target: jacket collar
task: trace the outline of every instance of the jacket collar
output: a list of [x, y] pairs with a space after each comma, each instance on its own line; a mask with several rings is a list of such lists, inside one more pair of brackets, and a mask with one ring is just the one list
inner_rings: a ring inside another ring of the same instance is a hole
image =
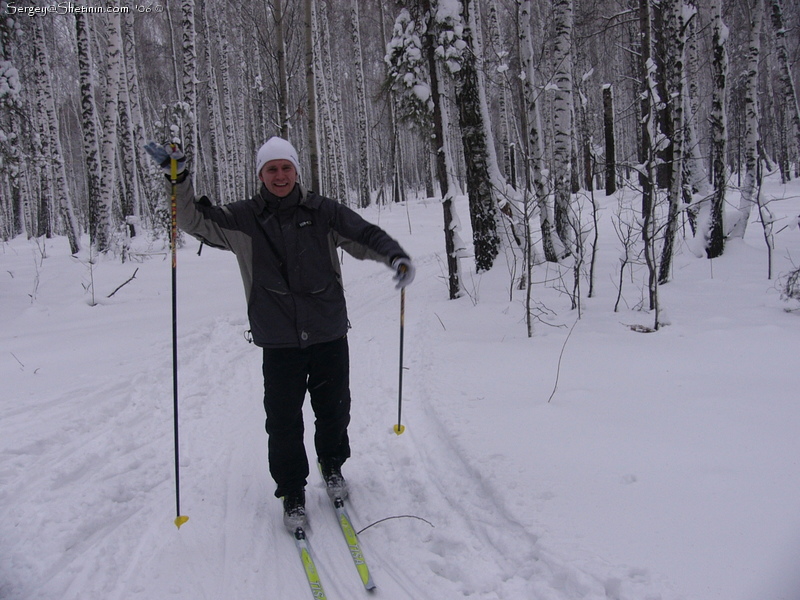
[[303, 204], [307, 195], [304, 189], [298, 183], [287, 197], [279, 198], [270, 192], [262, 182], [259, 191], [254, 198], [261, 210], [267, 210], [274, 212], [291, 209], [299, 205]]

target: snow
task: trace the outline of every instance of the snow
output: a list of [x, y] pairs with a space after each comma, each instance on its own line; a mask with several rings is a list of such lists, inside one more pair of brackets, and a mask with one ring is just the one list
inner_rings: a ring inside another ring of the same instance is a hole
[[[797, 600], [800, 596], [800, 503], [797, 366], [800, 349], [800, 315], [780, 299], [779, 282], [766, 280], [766, 252], [759, 222], [750, 223], [744, 239], [728, 244], [725, 255], [711, 262], [679, 247], [672, 281], [659, 290], [670, 324], [653, 333], [639, 333], [629, 326], [651, 323], [651, 315], [635, 310], [645, 289], [626, 275], [624, 312], [613, 313], [620, 245], [610, 225], [618, 199], [597, 194], [602, 211], [596, 297], [584, 300], [580, 321], [556, 282], [572, 276], [550, 265], [535, 268], [535, 298], [544, 308], [531, 340], [526, 337], [521, 292], [513, 291], [504, 258], [487, 275], [464, 271], [465, 297], [448, 301], [439, 201], [427, 199], [362, 212], [399, 239], [416, 260], [417, 278], [406, 294], [403, 417], [406, 433], [396, 436], [399, 300], [386, 267], [345, 257], [343, 264], [352, 325], [353, 457], [344, 468], [352, 489], [351, 514], [359, 534], [378, 589], [376, 599], [470, 598], [512, 600]], [[155, 254], [138, 262], [74, 260], [64, 239], [30, 241], [19, 238], [3, 245], [0, 254], [0, 540], [0, 598], [13, 600], [310, 598], [293, 542], [284, 531], [266, 464], [259, 351], [242, 338], [247, 327], [241, 284], [233, 255], [188, 242], [178, 253], [181, 511], [191, 519], [176, 530], [173, 462], [170, 262], [162, 244], [135, 240], [137, 250]], [[364, 593], [316, 472], [309, 482], [310, 538], [328, 598], [358, 598]], [[800, 184], [769, 180], [765, 193], [780, 224], [795, 223], [800, 210]], [[774, 272], [785, 275], [800, 255], [799, 231], [786, 227], [775, 237]], [[466, 200], [459, 196], [456, 209], [467, 213]], [[135, 278], [107, 299], [137, 269]]]

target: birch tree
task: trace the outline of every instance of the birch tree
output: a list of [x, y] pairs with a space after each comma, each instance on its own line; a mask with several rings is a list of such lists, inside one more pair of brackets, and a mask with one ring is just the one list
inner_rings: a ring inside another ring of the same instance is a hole
[[750, 11], [750, 23], [745, 80], [745, 121], [746, 125], [745, 140], [745, 175], [741, 190], [737, 216], [729, 234], [731, 238], [743, 238], [755, 200], [759, 184], [758, 179], [759, 144], [760, 140], [759, 129], [759, 123], [760, 115], [758, 97], [758, 90], [760, 47], [761, 26], [764, 9], [764, 0], [756, 0], [747, 6]]
[[784, 24], [783, 12], [780, 0], [771, 0], [771, 21], [775, 37], [775, 45], [779, 71], [778, 78], [781, 90], [781, 96], [785, 103], [785, 108], [794, 135], [795, 145], [795, 155], [800, 158], [800, 105], [793, 79], [789, 57], [789, 49], [787, 43], [787, 31]]
[[362, 208], [368, 206], [371, 200], [372, 180], [372, 175], [370, 163], [369, 124], [368, 120], [366, 90], [364, 74], [358, 0], [351, 0], [351, 20], [354, 61], [353, 65], [355, 77], [358, 132], [358, 158], [359, 170], [357, 180], [359, 196], [359, 204]]
[[195, 161], [195, 173], [200, 169], [199, 155], [197, 151], [198, 134], [197, 129], [197, 63], [194, 0], [181, 0], [182, 18], [182, 99], [186, 106], [185, 112], [183, 149], [189, 162]]
[[44, 157], [51, 162], [54, 175], [54, 188], [55, 200], [54, 204], [57, 208], [62, 218], [72, 254], [80, 252], [80, 231], [74, 211], [72, 199], [68, 183], [63, 151], [53, 89], [48, 67], [49, 61], [45, 38], [42, 19], [35, 19], [35, 46], [37, 50], [37, 62], [41, 63], [40, 81], [42, 106], [44, 113], [45, 130], [43, 137], [48, 138], [49, 156]]
[[550, 262], [558, 262], [558, 256], [553, 239], [554, 231], [552, 216], [544, 173], [544, 156], [542, 128], [539, 104], [539, 92], [536, 86], [532, 29], [531, 0], [517, 0], [518, 21], [520, 25], [519, 32], [519, 48], [521, 64], [520, 78], [522, 83], [522, 92], [525, 110], [523, 114], [525, 154], [529, 172], [529, 178], [532, 182], [535, 201], [539, 212], [543, 251], [546, 260]]
[[145, 130], [144, 114], [142, 109], [141, 88], [138, 75], [137, 45], [134, 32], [135, 14], [134, 10], [123, 15], [123, 46], [125, 61], [125, 69], [132, 133], [132, 150], [135, 164], [134, 175], [137, 179], [137, 188], [143, 197], [139, 199], [138, 203], [141, 209], [142, 202], [147, 208], [148, 216], [152, 217], [152, 212], [157, 202], [163, 195], [163, 190], [158, 176], [160, 172], [156, 165], [149, 159], [143, 159], [142, 146], [150, 137]]
[[321, 190], [319, 163], [319, 151], [317, 131], [317, 99], [315, 89], [315, 60], [314, 37], [315, 20], [313, 0], [305, 0], [304, 4], [305, 14], [305, 72], [307, 103], [307, 132], [309, 152], [310, 186], [312, 190]]
[[[700, 68], [699, 64], [697, 26], [697, 6], [691, 0], [687, 5], [689, 16], [686, 23], [686, 83], [686, 92], [684, 96], [684, 116], [683, 189], [683, 202], [687, 207], [686, 211], [693, 234], [697, 233], [697, 222], [698, 204], [703, 203], [710, 186], [703, 161], [700, 146], [700, 138], [698, 133], [699, 103], [699, 87], [698, 80]], [[693, 199], [696, 193], [699, 198], [698, 203]]]
[[613, 88], [612, 84], [603, 84], [602, 89], [604, 125], [605, 183], [605, 191], [606, 195], [613, 195], [616, 191], [616, 151], [614, 127], [614, 111]]
[[499, 12], [497, 0], [490, 0], [488, 10], [489, 32], [490, 45], [494, 60], [494, 74], [500, 89], [497, 97], [499, 117], [499, 143], [502, 150], [502, 171], [513, 187], [517, 187], [517, 179], [515, 157], [511, 121], [511, 112], [513, 108], [509, 83], [507, 79], [509, 68], [509, 53], [501, 36], [499, 18]]
[[723, 220], [727, 182], [727, 97], [727, 80], [728, 64], [727, 43], [730, 32], [722, 19], [722, 0], [713, 0], [712, 5], [713, 30], [712, 37], [713, 59], [712, 63], [713, 77], [713, 92], [710, 119], [712, 138], [712, 167], [714, 187], [708, 222], [703, 225], [702, 233], [706, 238], [706, 251], [708, 258], [713, 259], [723, 254], [725, 241]]
[[240, 128], [236, 126], [232, 84], [231, 79], [229, 46], [226, 35], [222, 34], [221, 27], [224, 23], [224, 19], [222, 23], [214, 23], [211, 28], [219, 55], [218, 64], [219, 68], [220, 96], [220, 111], [223, 124], [226, 161], [220, 164], [220, 171], [226, 192], [225, 198], [234, 198], [241, 180], [238, 176], [243, 157], [239, 136]]
[[460, 297], [462, 292], [461, 286], [460, 259], [464, 247], [459, 235], [460, 225], [453, 203], [456, 187], [452, 179], [453, 167], [448, 133], [447, 115], [444, 105], [442, 82], [438, 69], [436, 50], [438, 43], [438, 31], [432, 15], [432, 5], [430, 0], [421, 0], [410, 7], [413, 11], [402, 9], [396, 20], [385, 58], [389, 71], [388, 77], [393, 91], [398, 94], [404, 114], [428, 132], [432, 129], [430, 137], [442, 202], [449, 297], [453, 299]]
[[574, 236], [571, 211], [571, 197], [573, 106], [572, 81], [572, 40], [573, 6], [572, 0], [553, 0], [553, 7], [555, 32], [552, 56], [554, 66], [553, 87], [553, 127], [554, 131], [553, 150], [553, 184], [555, 203], [555, 230], [564, 246], [560, 254], [565, 257], [570, 254]]
[[289, 93], [288, 76], [286, 52], [287, 52], [284, 31], [284, 14], [282, 0], [273, 0], [273, 12], [275, 31], [276, 59], [278, 74], [278, 127], [280, 138], [289, 139]]
[[215, 21], [209, 18], [209, 12], [208, 1], [202, 5], [202, 20], [206, 29], [205, 59], [206, 105], [208, 113], [207, 129], [208, 133], [208, 145], [211, 157], [211, 174], [212, 196], [222, 205], [234, 199], [229, 186], [224, 184], [222, 174], [228, 172], [228, 155], [220, 105], [220, 94], [217, 82], [215, 65], [212, 54], [212, 49], [215, 44], [209, 43], [217, 38]]
[[0, 216], [2, 216], [1, 231], [2, 239], [7, 240], [26, 230], [26, 221], [24, 217], [24, 205], [21, 170], [22, 158], [21, 120], [23, 105], [23, 87], [13, 51], [13, 41], [18, 37], [20, 22], [7, 14], [8, 3], [4, 0], [0, 4]]
[[674, 245], [679, 223], [679, 211], [684, 198], [683, 168], [684, 152], [684, 87], [685, 75], [684, 71], [686, 18], [688, 11], [684, 11], [683, 0], [667, 0], [662, 3], [667, 54], [664, 76], [666, 80], [667, 99], [666, 104], [666, 117], [670, 123], [668, 128], [671, 133], [670, 145], [672, 162], [668, 171], [668, 211], [659, 270], [659, 283], [664, 284], [669, 280], [674, 250]]
[[658, 137], [658, 123], [657, 108], [660, 102], [655, 79], [655, 62], [652, 56], [652, 21], [650, 0], [639, 0], [639, 23], [641, 40], [640, 55], [641, 82], [640, 87], [641, 139], [639, 182], [642, 190], [642, 234], [645, 261], [648, 271], [648, 288], [649, 309], [655, 311], [655, 329], [659, 328], [658, 307], [658, 291], [657, 268], [655, 254], [655, 232], [656, 176], [657, 155], [659, 150]]
[[478, 54], [475, 33], [474, 8], [472, 0], [466, 0], [462, 5], [460, 1], [440, 6], [436, 16], [440, 29], [437, 51], [441, 54], [448, 71], [456, 78], [456, 102], [459, 113], [459, 123], [466, 166], [466, 175], [476, 268], [478, 272], [489, 271], [499, 251], [500, 240], [497, 231], [497, 202], [494, 190], [503, 184], [495, 180], [498, 174], [497, 168], [490, 170], [490, 156], [495, 150], [489, 148], [488, 111], [482, 98], [482, 78], [476, 65]]
[[97, 205], [95, 247], [98, 252], [105, 252], [111, 249], [112, 222], [116, 182], [117, 115], [118, 111], [119, 88], [122, 69], [122, 43], [120, 25], [120, 15], [116, 13], [107, 14], [107, 64], [103, 124], [103, 134], [100, 153], [101, 175], [100, 193]]

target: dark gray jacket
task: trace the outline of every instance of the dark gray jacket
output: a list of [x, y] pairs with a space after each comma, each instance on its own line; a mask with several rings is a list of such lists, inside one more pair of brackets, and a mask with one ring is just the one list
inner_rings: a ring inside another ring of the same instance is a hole
[[356, 258], [377, 260], [389, 265], [397, 257], [408, 257], [399, 244], [380, 228], [366, 221], [353, 211], [333, 200], [304, 190], [298, 184], [290, 195], [282, 199], [273, 195], [262, 185], [260, 191], [250, 199], [215, 207], [196, 202], [191, 178], [187, 177], [177, 188], [178, 225], [186, 232], [212, 245], [233, 251], [237, 258], [246, 294], [249, 320], [254, 343], [264, 348], [301, 347], [334, 340], [346, 335], [348, 323], [339, 262], [336, 248], [341, 247]]

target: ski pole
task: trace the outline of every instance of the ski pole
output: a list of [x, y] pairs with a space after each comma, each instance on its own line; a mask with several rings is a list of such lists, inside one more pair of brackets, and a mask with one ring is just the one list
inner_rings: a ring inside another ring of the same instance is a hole
[[176, 276], [177, 264], [177, 256], [176, 252], [177, 238], [177, 159], [171, 158], [171, 182], [172, 186], [171, 205], [170, 237], [171, 241], [172, 305], [172, 338], [173, 346], [172, 350], [173, 366], [173, 403], [175, 470], [176, 481], [175, 485], [176, 497], [176, 518], [174, 522], [178, 529], [190, 519], [186, 516], [181, 516], [180, 505], [179, 439], [178, 414], [178, 384], [177, 333], [177, 280]]
[[401, 288], [400, 324], [399, 353], [399, 371], [398, 394], [398, 412], [397, 423], [393, 428], [394, 432], [398, 435], [402, 434], [406, 428], [401, 424], [402, 402], [403, 365], [404, 322], [405, 300], [405, 288]]

